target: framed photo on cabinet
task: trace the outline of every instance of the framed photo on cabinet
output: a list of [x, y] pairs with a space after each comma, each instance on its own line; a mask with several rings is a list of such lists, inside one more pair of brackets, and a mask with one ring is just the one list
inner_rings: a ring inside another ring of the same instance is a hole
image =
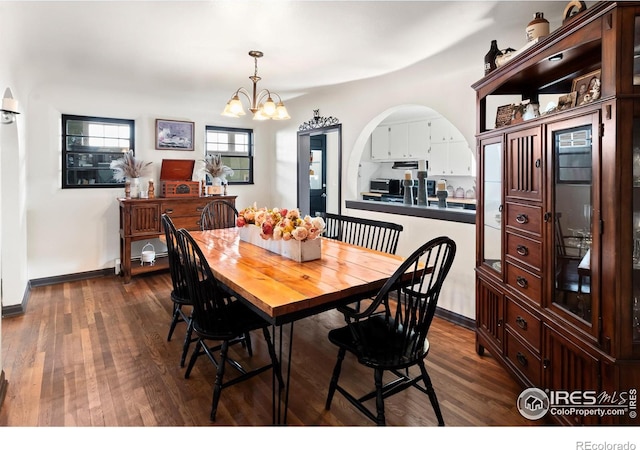
[[572, 91], [576, 92], [576, 101], [575, 106], [578, 106], [590, 103], [600, 98], [600, 88], [601, 82], [600, 78], [601, 74], [601, 70], [596, 70], [585, 75], [575, 78], [572, 85]]
[[558, 100], [557, 111], [563, 111], [571, 108], [575, 106], [576, 100], [576, 92], [570, 92], [572, 93], [566, 95], [560, 96]]
[[194, 122], [170, 120], [156, 119], [156, 149], [161, 150], [173, 150], [194, 151]]

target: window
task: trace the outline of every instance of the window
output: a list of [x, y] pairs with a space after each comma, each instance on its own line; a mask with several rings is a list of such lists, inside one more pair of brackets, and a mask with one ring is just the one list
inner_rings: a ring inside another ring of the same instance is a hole
[[124, 184], [115, 180], [110, 165], [111, 161], [120, 158], [123, 152], [134, 149], [134, 120], [104, 118], [68, 115], [62, 115], [62, 188], [98, 188], [123, 186]]
[[253, 130], [249, 129], [228, 128], [211, 126], [206, 126], [205, 137], [205, 157], [214, 154], [220, 154], [222, 158], [223, 163], [232, 169], [234, 173], [226, 179], [231, 184], [253, 184]]

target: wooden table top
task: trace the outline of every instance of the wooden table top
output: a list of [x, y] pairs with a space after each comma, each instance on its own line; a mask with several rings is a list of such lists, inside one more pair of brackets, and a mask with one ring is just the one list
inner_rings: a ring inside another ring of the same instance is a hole
[[250, 302], [258, 312], [275, 324], [280, 324], [333, 308], [354, 295], [376, 293], [401, 264], [402, 257], [367, 249], [342, 242], [322, 238], [322, 254], [321, 259], [299, 263], [246, 242], [240, 240], [236, 228], [191, 232], [204, 254], [214, 274], [219, 280]]

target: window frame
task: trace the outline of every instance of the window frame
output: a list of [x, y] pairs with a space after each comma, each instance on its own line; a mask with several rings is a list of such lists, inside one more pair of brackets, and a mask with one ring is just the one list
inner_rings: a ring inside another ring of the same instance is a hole
[[[108, 124], [125, 125], [129, 126], [129, 149], [135, 156], [135, 120], [129, 119], [113, 118], [66, 114], [61, 114], [61, 142], [62, 146], [61, 157], [62, 166], [61, 175], [61, 185], [62, 189], [71, 189], [120, 188], [124, 187], [124, 181], [120, 182], [108, 182], [85, 184], [72, 183], [68, 182], [68, 173], [72, 170], [78, 169], [78, 173], [83, 170], [81, 167], [69, 167], [68, 160], [68, 156], [83, 154], [95, 156], [121, 156], [122, 152], [108, 151], [81, 151], [77, 149], [71, 149], [67, 147], [68, 138], [86, 136], [68, 133], [67, 129], [67, 125], [69, 121], [91, 122]], [[105, 170], [107, 167], [99, 167], [93, 170]], [[85, 170], [90, 171], [90, 167]], [[93, 147], [86, 146], [90, 148], [97, 148]]]
[[[227, 180], [229, 185], [249, 185], [254, 184], [254, 130], [249, 128], [240, 128], [220, 126], [210, 125], [206, 125], [204, 134], [204, 156], [206, 160], [207, 155], [220, 154], [224, 163], [230, 167], [233, 171], [240, 170], [231, 166], [225, 161], [225, 157], [242, 158], [246, 158], [248, 161], [248, 169], [249, 179], [245, 181], [237, 181]], [[207, 148], [210, 142], [207, 140], [207, 136], [210, 131], [217, 132], [223, 132], [246, 133], [248, 140], [248, 149], [247, 153], [231, 151], [227, 152], [221, 151], [208, 151]]]

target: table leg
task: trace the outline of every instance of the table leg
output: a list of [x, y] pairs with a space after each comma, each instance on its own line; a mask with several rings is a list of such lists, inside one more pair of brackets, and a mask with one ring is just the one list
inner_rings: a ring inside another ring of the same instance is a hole
[[[289, 340], [287, 352], [288, 354], [287, 358], [286, 373], [284, 383], [284, 388], [281, 388], [274, 371], [272, 375], [272, 398], [273, 404], [272, 408], [273, 422], [274, 425], [286, 425], [287, 421], [288, 404], [290, 385], [293, 334], [294, 322], [289, 322]], [[280, 325], [276, 334], [276, 326], [272, 324], [272, 334], [274, 338], [274, 344], [278, 335], [277, 343], [278, 355], [281, 371], [283, 367], [283, 327], [287, 325]]]

